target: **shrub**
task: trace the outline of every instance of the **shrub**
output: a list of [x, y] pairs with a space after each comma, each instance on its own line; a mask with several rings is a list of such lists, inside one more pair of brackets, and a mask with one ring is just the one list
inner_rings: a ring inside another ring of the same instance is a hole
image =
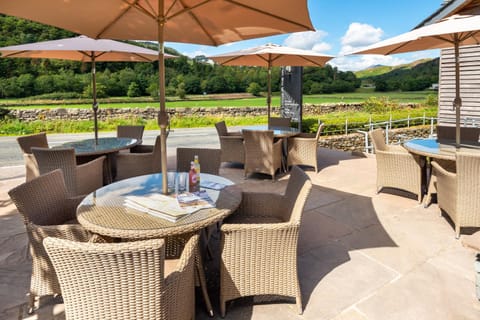
[[128, 88], [127, 95], [129, 97], [139, 97], [141, 94], [139, 85], [136, 82], [132, 82], [129, 86]]
[[254, 82], [251, 82], [248, 87], [247, 89], [247, 93], [249, 93], [255, 96], [260, 96], [261, 88], [261, 87], [258, 83]]

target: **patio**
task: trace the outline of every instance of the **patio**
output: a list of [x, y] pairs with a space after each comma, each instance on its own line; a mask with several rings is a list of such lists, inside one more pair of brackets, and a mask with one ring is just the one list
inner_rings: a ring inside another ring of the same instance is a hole
[[[319, 172], [307, 171], [314, 185], [305, 210], [298, 251], [299, 271], [304, 307], [303, 316], [297, 315], [295, 305], [288, 300], [263, 303], [258, 299], [239, 299], [227, 305], [226, 319], [359, 319], [363, 320], [390, 319], [480, 319], [480, 304], [475, 295], [475, 275], [473, 266], [477, 252], [461, 244], [472, 236], [462, 235], [459, 241], [455, 239], [454, 230], [435, 204], [426, 209], [419, 205], [414, 196], [400, 196], [398, 191], [375, 193], [375, 158], [319, 148]], [[0, 231], [0, 319], [64, 319], [61, 298], [44, 298], [36, 314], [29, 316], [26, 312], [26, 294], [28, 290], [30, 273], [25, 228], [7, 194], [8, 189], [24, 181], [23, 168], [16, 173], [10, 168], [0, 168], [0, 217], [2, 224]], [[244, 180], [243, 169], [223, 166], [220, 173], [249, 190], [270, 190], [282, 193], [289, 175], [278, 175], [278, 182], [272, 183], [268, 175]], [[211, 299], [218, 319], [217, 283], [211, 278], [218, 277], [215, 260], [207, 263]], [[204, 309], [203, 302], [200, 297], [197, 301], [197, 319], [210, 319]]]

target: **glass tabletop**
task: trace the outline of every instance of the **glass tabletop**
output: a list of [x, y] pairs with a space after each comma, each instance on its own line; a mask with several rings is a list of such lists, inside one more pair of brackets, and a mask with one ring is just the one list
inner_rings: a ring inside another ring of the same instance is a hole
[[288, 127], [274, 127], [266, 125], [258, 125], [254, 126], [249, 126], [244, 128], [244, 129], [249, 130], [272, 130], [275, 136], [279, 137], [284, 136], [293, 136], [299, 134], [300, 132], [298, 128]]
[[76, 155], [87, 155], [102, 154], [114, 152], [124, 149], [130, 148], [139, 143], [136, 139], [128, 138], [106, 137], [98, 138], [98, 144], [95, 143], [95, 139], [90, 139], [68, 142], [55, 147], [59, 148], [74, 147]]
[[454, 143], [441, 143], [436, 139], [430, 138], [425, 139], [413, 139], [406, 142], [402, 145], [410, 152], [424, 156], [440, 159], [451, 160], [455, 160], [455, 154], [457, 150]]
[[77, 219], [86, 229], [99, 234], [118, 238], [131, 239], [160, 237], [196, 231], [220, 220], [232, 213], [239, 206], [241, 199], [241, 189], [228, 179], [214, 175], [201, 173], [201, 180], [214, 182], [226, 185], [220, 190], [201, 188], [206, 190], [211, 199], [215, 202], [215, 207], [202, 209], [187, 216], [175, 222], [172, 222], [126, 206], [125, 199], [129, 196], [147, 196], [153, 194], [158, 194], [162, 192], [162, 174], [153, 174], [136, 177], [119, 181], [103, 187], [88, 195], [80, 204], [77, 209]]

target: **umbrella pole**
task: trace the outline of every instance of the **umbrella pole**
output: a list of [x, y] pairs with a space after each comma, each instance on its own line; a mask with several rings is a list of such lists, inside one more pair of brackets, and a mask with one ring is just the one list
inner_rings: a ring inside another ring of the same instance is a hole
[[268, 121], [270, 119], [271, 107], [271, 62], [270, 58], [268, 64], [267, 83], [267, 115]]
[[92, 51], [91, 65], [92, 79], [92, 89], [93, 103], [92, 107], [94, 115], [94, 130], [95, 144], [98, 145], [98, 105], [97, 101], [96, 84], [96, 76], [95, 57]]
[[161, 155], [162, 184], [162, 194], [168, 194], [167, 175], [167, 156], [166, 133], [166, 129], [168, 122], [168, 116], [166, 112], [165, 97], [165, 78], [164, 55], [164, 21], [163, 16], [164, 10], [163, 6], [165, 1], [158, 1], [159, 5], [158, 38], [159, 48], [158, 55], [159, 77], [159, 92], [160, 110], [158, 116], [158, 123], [160, 127]]
[[455, 109], [456, 115], [456, 147], [458, 148], [460, 147], [461, 139], [460, 120], [460, 116], [462, 101], [460, 95], [460, 74], [459, 51], [459, 41], [457, 36], [455, 35], [454, 47], [455, 53], [455, 98], [453, 102], [453, 105]]

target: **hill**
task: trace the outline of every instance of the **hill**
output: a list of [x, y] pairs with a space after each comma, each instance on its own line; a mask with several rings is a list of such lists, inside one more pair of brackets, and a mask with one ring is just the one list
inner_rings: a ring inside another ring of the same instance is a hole
[[420, 64], [434, 60], [432, 59], [421, 59], [415, 61], [408, 64], [404, 64], [396, 66], [391, 66], [377, 65], [369, 67], [369, 68], [354, 72], [357, 78], [362, 79], [375, 77], [384, 74], [388, 73], [395, 70], [408, 70]]

